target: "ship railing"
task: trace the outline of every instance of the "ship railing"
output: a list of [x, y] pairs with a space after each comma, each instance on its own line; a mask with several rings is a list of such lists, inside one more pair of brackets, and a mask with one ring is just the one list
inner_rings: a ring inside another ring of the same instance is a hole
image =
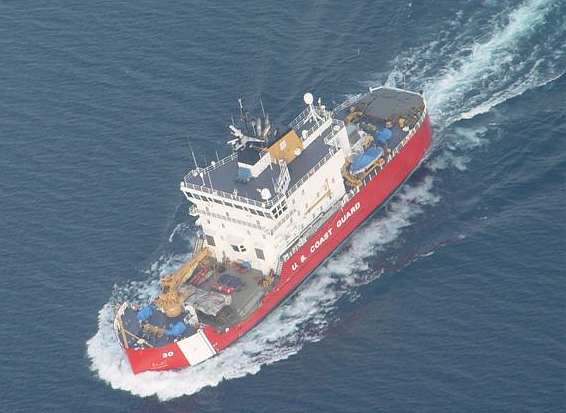
[[271, 206], [275, 200], [274, 198], [266, 202], [261, 202], [223, 191], [216, 189], [212, 189], [205, 185], [199, 185], [188, 182], [186, 175], [183, 182], [185, 187], [197, 191], [203, 192], [210, 195], [221, 198], [239, 202], [261, 208], [267, 208]]
[[[284, 197], [290, 195], [299, 187], [336, 153], [337, 148], [331, 144], [329, 152], [296, 183], [284, 194], [277, 195], [267, 201], [262, 202], [247, 198], [234, 194], [215, 189], [210, 188], [205, 185], [198, 185], [190, 183], [188, 179], [192, 172], [185, 175], [183, 183], [188, 188], [228, 200], [240, 202], [240, 203], [257, 207], [263, 209], [269, 209]], [[420, 117], [416, 124], [412, 128], [407, 136], [413, 136], [423, 123], [427, 113], [426, 102], [423, 101], [424, 107]], [[235, 159], [238, 154], [234, 153], [215, 164], [203, 169], [199, 168], [194, 171], [200, 171], [207, 172], [212, 169]], [[344, 124], [340, 120], [333, 119], [333, 124]], [[329, 140], [333, 139], [330, 136]], [[336, 133], [340, 131], [338, 129]]]
[[337, 143], [335, 139], [337, 134], [340, 132], [345, 125], [344, 122], [338, 119], [333, 119], [331, 125], [328, 132], [326, 132], [326, 134], [323, 133], [324, 142], [328, 145], [331, 146], [337, 146]]
[[[422, 126], [427, 115], [426, 103], [425, 103], [421, 114], [418, 120], [405, 137], [390, 151], [397, 155], [402, 150], [403, 142], [407, 142], [415, 135], [417, 130]], [[367, 176], [364, 177], [361, 183], [363, 187], [384, 168], [390, 160], [387, 160], [386, 163], [370, 172]], [[359, 190], [359, 186], [357, 186], [353, 189]]]
[[277, 182], [276, 188], [276, 192], [279, 194], [285, 193], [287, 191], [290, 181], [290, 176], [287, 164], [284, 160], [279, 160], [279, 165], [281, 170]]
[[[289, 126], [297, 131], [299, 129], [310, 120], [312, 115], [311, 112], [311, 108], [307, 106], [298, 116], [289, 123]], [[311, 106], [317, 114], [325, 120], [329, 117], [329, 112], [325, 110], [318, 106]]]
[[354, 103], [359, 99], [361, 95], [358, 94], [349, 98], [348, 98], [333, 109], [333, 114], [335, 114], [341, 111]]
[[269, 209], [277, 203], [284, 197], [288, 196], [294, 192], [299, 187], [336, 153], [337, 149], [331, 146], [327, 155], [326, 155], [316, 164], [296, 183], [284, 193], [273, 197], [267, 201], [261, 202], [247, 198], [231, 193], [226, 192], [216, 189], [212, 189], [205, 185], [200, 185], [194, 184], [188, 181], [188, 173], [185, 177], [182, 183], [184, 187], [198, 192], [202, 192], [217, 197], [228, 200], [240, 202], [240, 203], [257, 207], [261, 209]]
[[282, 268], [283, 264], [283, 262], [280, 258], [279, 260], [278, 258], [277, 263], [274, 273], [275, 272], [276, 275], [281, 275]]
[[310, 117], [310, 107], [306, 107], [302, 112], [289, 123], [289, 126], [292, 128], [297, 129], [305, 123]]
[[[212, 162], [208, 167], [202, 168], [197, 167], [194, 171], [195, 171], [199, 173], [207, 173], [224, 165], [237, 159], [239, 153], [235, 152], [223, 158], [216, 162]], [[192, 171], [190, 171], [189, 175]]]
[[342, 203], [339, 201], [334, 202], [328, 209], [322, 212], [307, 225], [303, 227], [295, 234], [292, 237], [287, 243], [285, 248], [283, 248], [283, 252], [280, 256], [280, 261], [282, 262], [284, 257], [289, 254], [289, 251], [295, 250], [293, 253], [297, 251], [300, 248], [294, 248], [297, 243], [302, 242], [303, 244], [317, 231], [330, 219], [332, 215], [338, 211], [342, 207]]
[[303, 141], [304, 142], [310, 139], [311, 139], [312, 135], [319, 129], [324, 126], [329, 119], [327, 116], [322, 122], [316, 121], [315, 121], [313, 126], [312, 126], [308, 129], [302, 131], [300, 136]]
[[217, 219], [224, 220], [228, 222], [245, 226], [265, 231], [265, 228], [259, 225], [252, 223], [248, 221], [239, 220], [234, 218], [228, 217], [224, 215], [214, 213], [198, 209], [197, 212], [199, 215], [203, 215], [212, 217]]
[[287, 213], [286, 215], [282, 216], [274, 226], [269, 230], [269, 234], [272, 235], [281, 227], [281, 225], [285, 223], [291, 217], [291, 213]]
[[331, 146], [327, 155], [326, 155], [314, 166], [296, 183], [291, 187], [287, 193], [289, 195], [291, 194], [298, 188], [308, 179], [337, 152], [337, 149]]
[[198, 234], [194, 246], [193, 251], [193, 255], [196, 255], [202, 248], [204, 244], [204, 240], [201, 235], [202, 234]]

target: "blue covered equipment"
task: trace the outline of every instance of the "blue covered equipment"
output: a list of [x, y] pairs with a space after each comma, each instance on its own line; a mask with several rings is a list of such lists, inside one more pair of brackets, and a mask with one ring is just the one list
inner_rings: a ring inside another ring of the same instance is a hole
[[367, 150], [363, 153], [354, 159], [350, 167], [350, 173], [354, 175], [358, 174], [364, 171], [368, 168], [378, 159], [383, 155], [383, 149], [380, 147], [372, 146]]
[[165, 332], [166, 335], [171, 337], [175, 337], [180, 336], [185, 332], [187, 328], [185, 324], [181, 321], [179, 321], [175, 323], [169, 326], [169, 327]]
[[137, 318], [139, 322], [147, 321], [153, 314], [154, 312], [154, 308], [150, 305], [148, 306], [142, 307], [137, 313]]
[[384, 144], [392, 137], [392, 133], [391, 129], [387, 128], [385, 128], [381, 130], [377, 132], [376, 131], [375, 137], [378, 143]]

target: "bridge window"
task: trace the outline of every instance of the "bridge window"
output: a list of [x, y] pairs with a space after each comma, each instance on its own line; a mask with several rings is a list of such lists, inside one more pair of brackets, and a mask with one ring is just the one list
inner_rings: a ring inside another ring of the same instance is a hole
[[255, 250], [257, 258], [263, 260], [265, 260], [265, 258], [263, 250], [261, 249], [256, 248]]
[[215, 246], [215, 242], [213, 237], [209, 235], [205, 235], [206, 241], [207, 244], [211, 246]]
[[231, 248], [236, 252], [246, 252], [246, 249], [244, 245], [241, 245], [239, 246], [231, 244]]

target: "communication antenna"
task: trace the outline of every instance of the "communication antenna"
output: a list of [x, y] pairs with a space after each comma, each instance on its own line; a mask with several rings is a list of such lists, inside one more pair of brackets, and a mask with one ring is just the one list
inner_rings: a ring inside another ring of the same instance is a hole
[[263, 104], [261, 96], [260, 95], [259, 101], [260, 99], [260, 105], [262, 110], [263, 116], [265, 119], [266, 115]]
[[256, 132], [258, 137], [262, 137], [262, 118], [260, 117], [258, 117], [256, 123], [257, 128], [257, 132]]
[[244, 118], [244, 111], [243, 107], [242, 98], [239, 98], [238, 101], [240, 109], [241, 118]]
[[188, 137], [187, 138], [189, 146], [192, 156], [195, 166], [197, 169], [199, 168], [194, 151], [193, 152], [192, 146]]

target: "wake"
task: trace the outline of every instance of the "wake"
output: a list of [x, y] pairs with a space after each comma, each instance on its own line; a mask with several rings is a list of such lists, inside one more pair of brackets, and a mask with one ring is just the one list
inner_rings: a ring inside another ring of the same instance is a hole
[[[420, 183], [405, 185], [388, 205], [387, 209], [379, 218], [371, 220], [353, 236], [341, 252], [327, 261], [294, 296], [270, 315], [257, 327], [235, 344], [216, 357], [200, 365], [178, 372], [146, 373], [133, 375], [112, 330], [113, 306], [125, 299], [142, 302], [155, 295], [158, 289], [158, 277], [154, 276], [145, 282], [133, 282], [125, 286], [116, 287], [111, 299], [99, 312], [97, 333], [86, 343], [92, 371], [111, 386], [141, 396], [155, 396], [163, 400], [196, 393], [204, 387], [217, 385], [222, 381], [257, 373], [262, 367], [287, 358], [299, 351], [305, 342], [315, 342], [323, 337], [339, 300], [378, 278], [383, 271], [368, 266], [367, 259], [384, 249], [400, 237], [404, 229], [412, 224], [416, 218], [441, 200], [434, 193], [434, 170], [448, 168], [465, 169], [465, 150], [484, 143], [481, 129], [471, 132], [453, 126], [456, 122], [485, 113], [501, 103], [563, 75], [565, 66], [563, 50], [558, 53], [551, 46], [564, 44], [564, 25], [557, 25], [546, 35], [545, 44], [537, 44], [526, 58], [521, 60], [519, 56], [527, 45], [545, 29], [549, 14], [556, 14], [557, 2], [535, 0], [524, 3], [513, 11], [502, 11], [492, 22], [494, 28], [482, 42], [471, 41], [477, 34], [462, 29], [463, 20], [473, 21], [474, 17], [461, 15], [438, 38], [437, 42], [399, 56], [386, 83], [393, 85], [401, 83], [399, 74], [402, 70], [410, 81], [407, 87], [424, 89], [435, 130], [437, 150], [424, 165], [429, 174]], [[161, 258], [149, 271], [153, 275], [166, 273], [178, 266], [187, 256]], [[171, 235], [169, 241], [177, 237], [187, 238], [191, 228], [180, 224]], [[447, 63], [438, 69], [438, 61]]]

